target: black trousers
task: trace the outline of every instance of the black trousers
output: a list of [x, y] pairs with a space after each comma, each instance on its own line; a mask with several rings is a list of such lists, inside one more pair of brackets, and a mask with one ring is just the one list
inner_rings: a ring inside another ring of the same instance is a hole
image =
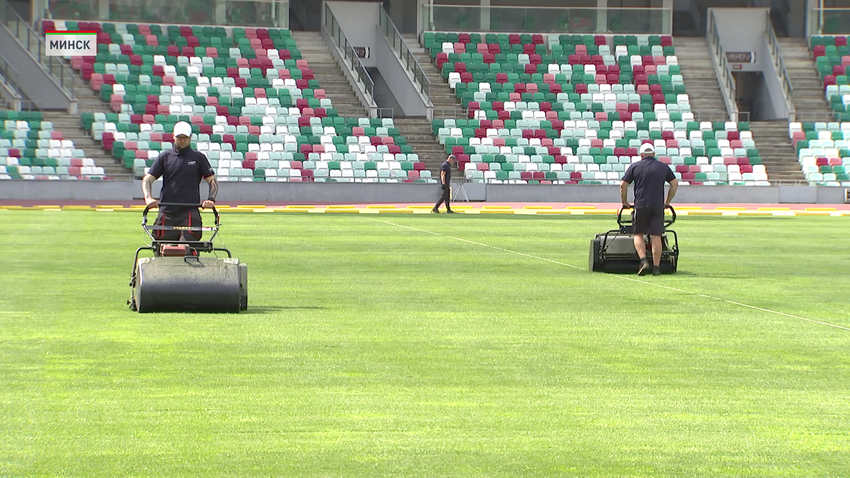
[[[155, 224], [161, 226], [186, 227], [202, 227], [202, 222], [200, 213], [198, 209], [194, 208], [189, 210], [160, 212], [156, 220]], [[200, 241], [203, 235], [202, 231], [159, 230], [154, 232], [154, 236], [157, 240], [164, 241], [179, 241], [183, 242]]]
[[633, 220], [633, 234], [648, 234], [652, 236], [659, 236], [663, 234], [664, 230], [664, 208], [662, 207], [643, 208], [635, 209]]
[[441, 191], [440, 192], [440, 196], [434, 208], [434, 209], [438, 209], [441, 204], [445, 203], [447, 211], [451, 211], [450, 202], [450, 189], [448, 184], [440, 184]]

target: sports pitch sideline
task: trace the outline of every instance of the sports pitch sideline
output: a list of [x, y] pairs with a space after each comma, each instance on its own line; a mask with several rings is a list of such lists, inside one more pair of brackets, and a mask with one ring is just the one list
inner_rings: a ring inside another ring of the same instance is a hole
[[[741, 216], [745, 217], [778, 216], [820, 216], [841, 217], [850, 216], [850, 204], [837, 204], [831, 205], [811, 204], [676, 204], [676, 211], [681, 216]], [[364, 214], [430, 214], [433, 204], [416, 203], [354, 204], [294, 204], [273, 202], [258, 204], [234, 203], [219, 203], [217, 207], [220, 212], [296, 213], [341, 214], [345, 213]], [[453, 202], [453, 208], [457, 213], [475, 215], [616, 215], [620, 207], [618, 203], [487, 203]], [[125, 201], [110, 204], [85, 201], [65, 201], [52, 203], [40, 201], [8, 201], [0, 201], [0, 210], [28, 210], [32, 209], [49, 211], [68, 210], [138, 212], [146, 207], [139, 202]]]
[[850, 397], [850, 299], [846, 286], [846, 219], [839, 217], [682, 217], [674, 226], [680, 237], [679, 273], [656, 278], [586, 272], [590, 238], [615, 226], [611, 216], [344, 214], [223, 214], [220, 238], [250, 268], [249, 310], [241, 314], [136, 314], [125, 307], [134, 250], [145, 243], [138, 212], [121, 214], [77, 211], [0, 210], [5, 263], [0, 274], [0, 440], [0, 476], [82, 475], [209, 476], [214, 475], [465, 476], [843, 476], [850, 467], [847, 408]]

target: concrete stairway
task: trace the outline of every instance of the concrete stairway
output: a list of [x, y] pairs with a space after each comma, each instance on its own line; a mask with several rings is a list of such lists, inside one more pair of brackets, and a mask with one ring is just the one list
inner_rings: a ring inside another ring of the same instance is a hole
[[674, 44], [684, 82], [695, 118], [704, 121], [718, 121], [726, 119], [726, 106], [716, 76], [711, 55], [704, 37], [675, 37]]
[[[430, 92], [430, 98], [434, 107], [434, 118], [463, 118], [465, 114], [460, 101], [457, 97], [433, 62], [428, 51], [420, 44], [416, 35], [404, 34], [404, 39], [416, 59], [422, 67], [431, 83]], [[435, 178], [439, 172], [439, 168], [447, 156], [444, 146], [440, 144], [432, 132], [431, 123], [425, 119], [396, 119], [395, 122], [408, 142]]]
[[59, 111], [43, 111], [44, 120], [52, 122], [55, 130], [62, 131], [64, 139], [73, 141], [77, 149], [81, 149], [85, 152], [85, 156], [93, 159], [96, 165], [103, 168], [105, 175], [118, 179], [129, 179], [132, 172], [110, 156], [102, 148], [101, 144], [93, 139], [88, 132], [81, 128], [79, 115], [72, 115]]
[[792, 96], [796, 112], [801, 120], [831, 121], [832, 117], [828, 104], [825, 98], [823, 83], [819, 77], [805, 39], [801, 38], [779, 38], [779, 43], [783, 60], [789, 75], [793, 89]]
[[86, 156], [93, 159], [98, 167], [102, 167], [107, 176], [125, 179], [132, 174], [131, 170], [124, 167], [122, 163], [111, 157], [102, 147], [101, 143], [92, 139], [91, 132], [83, 129], [81, 125], [80, 116], [83, 112], [104, 113], [111, 113], [108, 104], [103, 102], [93, 91], [88, 84], [75, 84], [73, 92], [78, 102], [78, 114], [68, 114], [62, 111], [43, 111], [44, 120], [53, 122], [55, 129], [62, 132], [65, 139], [74, 141], [76, 148], [81, 149], [85, 152]]
[[[67, 70], [62, 68], [63, 61], [55, 61], [47, 63], [47, 58], [43, 51], [41, 58], [39, 55], [38, 44], [34, 42], [29, 42], [29, 50], [33, 57], [35, 58], [53, 75], [57, 82], [64, 77], [64, 84], [67, 85], [79, 83], [83, 80], [77, 76], [72, 77], [74, 78], [69, 78], [70, 67], [66, 63]], [[28, 43], [27, 32], [27, 24], [19, 22], [17, 19], [9, 18], [5, 22], [13, 36], [18, 33], [17, 37], [26, 51]]]
[[777, 121], [758, 121], [750, 122], [750, 129], [757, 148], [764, 164], [770, 181], [801, 181], [805, 179], [791, 141], [788, 135], [788, 123], [784, 120]]
[[304, 60], [306, 60], [316, 79], [328, 98], [330, 98], [334, 108], [338, 110], [340, 116], [349, 117], [367, 117], [368, 113], [352, 88], [343, 72], [331, 53], [330, 48], [325, 42], [320, 32], [295, 31], [291, 33], [295, 40]]
[[460, 101], [457, 97], [433, 62], [428, 51], [418, 43], [418, 39], [416, 35], [406, 34], [402, 36], [416, 59], [422, 67], [428, 78], [431, 83], [430, 98], [434, 107], [434, 118], [459, 118], [463, 117], [462, 106]]
[[419, 155], [420, 161], [424, 163], [426, 168], [432, 172], [432, 176], [438, 172], [441, 164], [447, 157], [445, 147], [439, 144], [432, 132], [430, 121], [424, 118], [395, 118], [394, 123], [404, 137], [415, 153]]

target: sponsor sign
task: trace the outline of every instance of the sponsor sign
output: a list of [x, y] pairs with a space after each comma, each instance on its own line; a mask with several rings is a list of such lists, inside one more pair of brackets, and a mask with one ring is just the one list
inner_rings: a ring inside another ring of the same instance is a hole
[[47, 56], [97, 56], [97, 32], [91, 31], [56, 31], [45, 33], [46, 52]]
[[371, 56], [371, 49], [368, 47], [352, 47], [355, 52], [358, 56], [360, 58], [370, 58]]
[[756, 59], [755, 52], [726, 52], [726, 56], [727, 62], [732, 63], [755, 63]]

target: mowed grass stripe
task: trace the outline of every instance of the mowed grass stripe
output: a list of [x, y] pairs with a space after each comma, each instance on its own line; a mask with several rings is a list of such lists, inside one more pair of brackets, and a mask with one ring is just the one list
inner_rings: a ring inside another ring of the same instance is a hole
[[[694, 294], [706, 299], [721, 301], [730, 304], [753, 309], [768, 313], [806, 321], [821, 325], [832, 327], [839, 329], [850, 331], [850, 328], [824, 322], [781, 312], [762, 308], [705, 294], [701, 292], [694, 292], [667, 286], [623, 275], [613, 275], [611, 276], [624, 280], [653, 287], [657, 287], [671, 291], [688, 294]], [[454, 240], [471, 244], [478, 246], [495, 249], [506, 253], [513, 254], [537, 260], [548, 262], [575, 269], [581, 269], [580, 267], [512, 250], [489, 245], [452, 236], [444, 236], [441, 234], [430, 231], [404, 226], [387, 221], [379, 221], [385, 224], [448, 238]]]
[[[686, 294], [693, 294], [706, 299], [724, 302], [732, 305], [750, 308], [763, 312], [806, 321], [843, 330], [850, 330], [850, 328], [843, 326], [799, 316], [781, 311], [766, 308], [712, 295], [710, 290], [688, 290], [661, 283], [663, 279], [654, 277], [643, 279], [636, 276], [621, 274], [611, 274], [605, 276], [617, 279], [664, 289], [668, 291]], [[579, 266], [518, 251], [495, 246], [429, 230], [421, 229], [388, 221], [377, 221], [390, 225], [442, 237], [456, 241], [491, 249], [532, 259], [551, 263], [579, 270], [586, 271], [586, 267]], [[833, 252], [841, 254], [840, 249]], [[604, 232], [603, 229], [596, 232]], [[684, 274], [690, 274], [687, 270]]]
[[[227, 216], [221, 238], [250, 268], [251, 309], [244, 314], [136, 314], [124, 308], [133, 250], [144, 242], [137, 216], [78, 212], [58, 214], [9, 211], [0, 223], [6, 250], [0, 281], [0, 338], [0, 475], [87, 475], [580, 476], [841, 476], [848, 467], [846, 402], [850, 365], [846, 333], [693, 296], [625, 285], [609, 275], [590, 273], [377, 223], [367, 216]], [[721, 296], [847, 325], [848, 297], [829, 286], [847, 275], [834, 244], [845, 235], [842, 222], [827, 218], [755, 219], [687, 218], [677, 224], [683, 250], [680, 274], [657, 278], [670, 287], [710, 290]], [[612, 220], [600, 218], [397, 216], [395, 222], [570, 264], [584, 265], [591, 236], [611, 227]], [[800, 255], [800, 237], [811, 237]]]

